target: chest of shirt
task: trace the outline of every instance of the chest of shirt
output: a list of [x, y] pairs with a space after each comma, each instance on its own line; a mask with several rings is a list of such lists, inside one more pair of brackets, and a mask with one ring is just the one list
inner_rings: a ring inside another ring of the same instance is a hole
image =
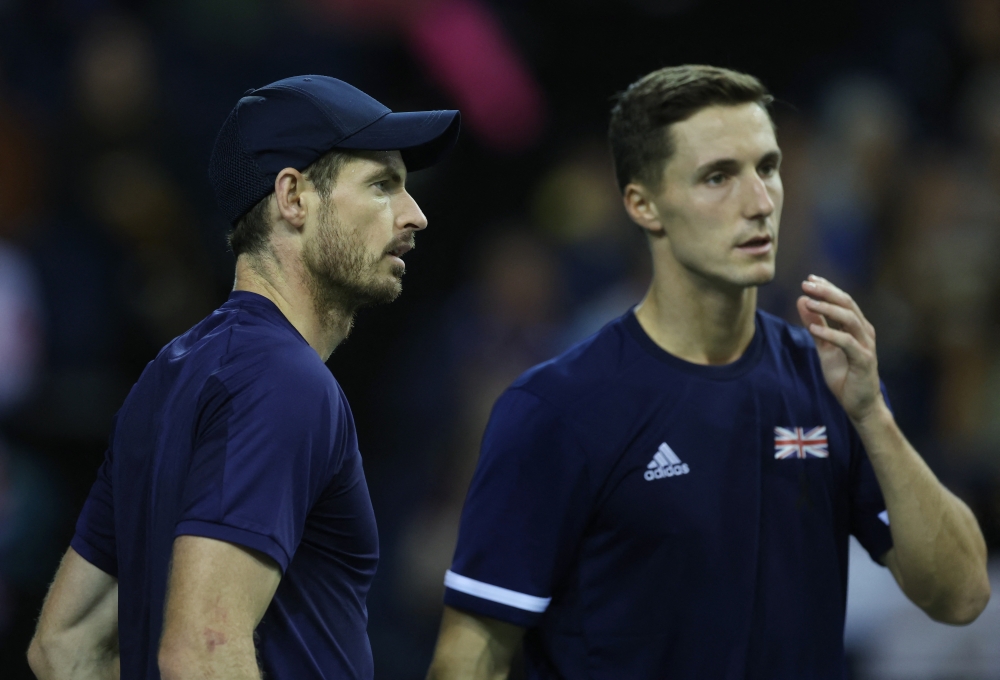
[[733, 530], [751, 532], [761, 521], [774, 521], [773, 515], [785, 512], [798, 529], [809, 530], [830, 526], [847, 510], [852, 444], [848, 421], [823, 383], [796, 376], [781, 375], [771, 367], [762, 366], [743, 377], [728, 381], [688, 380], [678, 390], [664, 389], [662, 394], [634, 405], [638, 412], [618, 451], [609, 451], [599, 478], [592, 528], [597, 533], [675, 540], [684, 545], [690, 538], [703, 545], [707, 536]]

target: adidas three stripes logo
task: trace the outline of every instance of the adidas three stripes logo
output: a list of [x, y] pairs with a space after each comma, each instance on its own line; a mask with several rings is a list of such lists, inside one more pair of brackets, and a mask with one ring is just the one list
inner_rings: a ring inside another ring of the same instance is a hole
[[674, 451], [665, 442], [661, 443], [643, 475], [645, 480], [649, 481], [690, 473], [689, 466], [681, 461]]

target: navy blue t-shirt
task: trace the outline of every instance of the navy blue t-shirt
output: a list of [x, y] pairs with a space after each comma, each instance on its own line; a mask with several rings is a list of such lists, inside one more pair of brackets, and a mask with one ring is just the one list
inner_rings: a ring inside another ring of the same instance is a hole
[[343, 392], [322, 360], [270, 300], [249, 292], [234, 292], [220, 309], [171, 343], [147, 366], [118, 413], [106, 457], [78, 521], [72, 547], [94, 565], [119, 579], [119, 632], [122, 678], [159, 679], [157, 655], [173, 541], [177, 535], [195, 535], [231, 542], [265, 553], [279, 565], [284, 576], [257, 630], [259, 658], [268, 679], [372, 679], [373, 663], [368, 639], [366, 598], [378, 559], [377, 529], [364, 474], [352, 415]]
[[484, 437], [480, 460], [465, 503], [455, 558], [445, 580], [447, 605], [528, 627], [524, 645], [529, 678], [606, 679], [638, 678], [799, 680], [845, 678], [843, 643], [849, 533], [855, 535], [875, 559], [892, 547], [883, 498], [863, 447], [845, 413], [825, 384], [814, 343], [808, 332], [758, 311], [754, 339], [740, 360], [724, 366], [701, 366], [682, 361], [657, 347], [630, 312], [566, 353], [523, 374], [497, 401]]

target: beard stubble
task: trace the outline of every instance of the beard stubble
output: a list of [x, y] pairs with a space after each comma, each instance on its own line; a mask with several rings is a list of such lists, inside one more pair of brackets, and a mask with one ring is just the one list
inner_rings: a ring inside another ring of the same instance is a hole
[[[395, 263], [388, 277], [382, 272], [381, 262], [388, 251], [395, 247], [399, 241], [395, 240], [381, 253], [370, 255], [358, 233], [345, 228], [338, 220], [334, 209], [327, 200], [324, 207], [317, 236], [305, 250], [303, 259], [316, 309], [321, 318], [342, 317], [350, 321], [357, 309], [367, 306], [390, 303], [398, 297], [401, 291], [401, 279], [406, 269]], [[401, 242], [412, 242], [412, 234]]]

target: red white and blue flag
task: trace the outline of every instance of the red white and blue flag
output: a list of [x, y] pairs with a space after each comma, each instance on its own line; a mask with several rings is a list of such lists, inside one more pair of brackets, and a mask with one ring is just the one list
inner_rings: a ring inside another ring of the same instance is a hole
[[824, 458], [829, 457], [827, 436], [825, 425], [807, 430], [801, 427], [786, 428], [780, 427], [775, 427], [775, 459], [788, 459], [793, 458], [804, 459], [809, 457]]

